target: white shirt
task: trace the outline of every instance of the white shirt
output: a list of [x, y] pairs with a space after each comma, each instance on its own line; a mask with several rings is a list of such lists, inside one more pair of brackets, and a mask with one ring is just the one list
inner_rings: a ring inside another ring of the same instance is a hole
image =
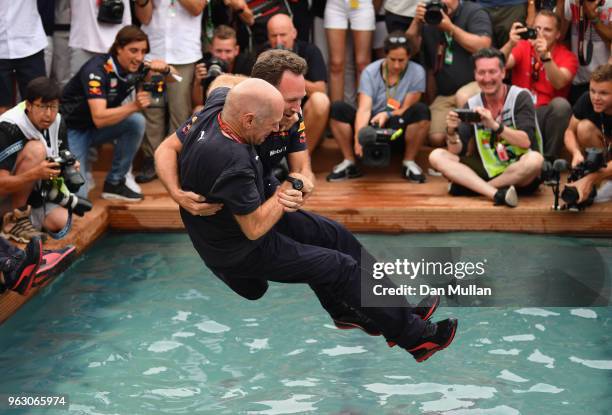
[[384, 4], [384, 9], [394, 14], [406, 17], [414, 17], [416, 12], [416, 7], [420, 0], [387, 0]]
[[69, 47], [74, 48], [83, 49], [89, 52], [98, 53], [107, 53], [115, 39], [117, 33], [123, 26], [130, 25], [132, 21], [129, 0], [123, 0], [124, 6], [124, 11], [121, 24], [113, 24], [101, 23], [97, 21], [98, 9], [98, 0], [71, 0], [71, 27], [69, 41]]
[[202, 13], [195, 17], [190, 13], [176, 0], [172, 6], [172, 0], [153, 0], [153, 11], [151, 20], [148, 25], [142, 25], [142, 30], [149, 36], [150, 50], [149, 59], [161, 59], [171, 64], [187, 64], [195, 62], [202, 57], [201, 44], [201, 29]]
[[[587, 43], [589, 39], [592, 39], [593, 47], [593, 52], [592, 59], [589, 65], [585, 66], [580, 65], [576, 75], [573, 80], [573, 84], [577, 85], [589, 82], [591, 73], [599, 66], [606, 63], [610, 56], [610, 50], [606, 45], [597, 32], [590, 24], [584, 35], [584, 52], [586, 56]], [[580, 6], [578, 0], [565, 0], [565, 18], [571, 22], [571, 49], [574, 53], [578, 53], [578, 40], [579, 35], [578, 31], [579, 11]], [[612, 24], [612, 0], [606, 0], [604, 5], [601, 9], [599, 19], [608, 24]]]
[[47, 40], [43, 28], [41, 19], [37, 9], [36, 0], [0, 0], [0, 59], [15, 59], [27, 57], [33, 55], [43, 49], [47, 46]]

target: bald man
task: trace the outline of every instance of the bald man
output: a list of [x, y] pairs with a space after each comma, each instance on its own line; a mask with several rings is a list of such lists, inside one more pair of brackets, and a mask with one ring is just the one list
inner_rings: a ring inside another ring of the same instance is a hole
[[[239, 83], [230, 90], [218, 88], [210, 93], [206, 106], [187, 133], [180, 157], [180, 184], [184, 190], [203, 195], [209, 202], [222, 204], [222, 208], [214, 215], [196, 216], [181, 207], [180, 214], [194, 246], [207, 267], [233, 290], [242, 285], [260, 284], [262, 288], [260, 295], [246, 298], [256, 299], [263, 295], [269, 281], [309, 284], [319, 298], [323, 296], [343, 308], [348, 307], [372, 320], [387, 340], [404, 348], [419, 362], [448, 346], [454, 337], [458, 321], [450, 318], [433, 324], [429, 320], [438, 303], [419, 309], [412, 306], [404, 298], [392, 307], [362, 307], [360, 291], [373, 292], [375, 286], [396, 287], [386, 276], [376, 279], [372, 277], [373, 264], [360, 263], [350, 255], [337, 250], [300, 242], [302, 234], [290, 235], [281, 233], [276, 226], [287, 213], [286, 220], [293, 220], [289, 215], [297, 211], [302, 204], [302, 193], [312, 192], [313, 183], [304, 175], [293, 173], [266, 199], [262, 162], [254, 146], [262, 143], [267, 135], [279, 129], [279, 124], [283, 116], [284, 98], [277, 89], [263, 80], [252, 78]], [[370, 273], [361, 279], [361, 272]]]
[[284, 14], [276, 14], [268, 20], [267, 27], [268, 41], [271, 48], [282, 48], [291, 50], [308, 62], [308, 70], [305, 76], [306, 86], [306, 96], [302, 102], [303, 113], [308, 150], [311, 155], [321, 139], [327, 125], [330, 107], [330, 101], [327, 95], [327, 69], [322, 54], [316, 45], [296, 39], [298, 34], [290, 17]]

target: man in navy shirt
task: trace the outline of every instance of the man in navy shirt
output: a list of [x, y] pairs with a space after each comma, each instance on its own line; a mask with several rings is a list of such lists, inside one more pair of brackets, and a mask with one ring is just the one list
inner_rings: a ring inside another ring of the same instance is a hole
[[[118, 199], [126, 201], [140, 201], [144, 196], [125, 186], [125, 179], [144, 134], [145, 120], [140, 111], [150, 105], [151, 99], [149, 92], [137, 91], [135, 100], [125, 103], [124, 101], [133, 91], [137, 82], [142, 80], [137, 74], [143, 74], [144, 55], [149, 51], [148, 36], [135, 26], [126, 26], [119, 31], [109, 54], [95, 56], [85, 63], [65, 87], [61, 101], [61, 112], [67, 122], [69, 147], [80, 162], [82, 175], [87, 178], [87, 155], [90, 147], [113, 141], [115, 145], [111, 170], [105, 180], [102, 197], [106, 199]], [[152, 61], [149, 66], [149, 70], [167, 74], [171, 69], [164, 61]], [[79, 190], [79, 195], [85, 197], [92, 184], [88, 183]]]
[[250, 79], [237, 85], [224, 97], [226, 90], [220, 88], [212, 92], [204, 109], [186, 135], [180, 158], [180, 181], [183, 189], [204, 195], [208, 200], [224, 204], [216, 215], [196, 216], [181, 207], [181, 215], [195, 248], [212, 272], [228, 284], [272, 281], [292, 283], [308, 283], [318, 296], [332, 299], [337, 303], [355, 310], [373, 320], [387, 340], [407, 349], [418, 362], [426, 360], [434, 353], [448, 346], [454, 337], [458, 321], [449, 319], [434, 324], [427, 320], [435, 307], [425, 307], [421, 310], [410, 307], [404, 298], [404, 307], [361, 307], [361, 289], [371, 292], [375, 284], [393, 285], [387, 277], [380, 279], [360, 278], [361, 266], [353, 257], [335, 250], [303, 243], [278, 231], [275, 226], [286, 213], [296, 212], [302, 203], [302, 194], [312, 191], [313, 184], [307, 177], [298, 173], [291, 173], [291, 179], [277, 187], [273, 195], [267, 199], [264, 189], [263, 169], [254, 145], [261, 144], [269, 132], [278, 129], [283, 110], [283, 96], [264, 80]]

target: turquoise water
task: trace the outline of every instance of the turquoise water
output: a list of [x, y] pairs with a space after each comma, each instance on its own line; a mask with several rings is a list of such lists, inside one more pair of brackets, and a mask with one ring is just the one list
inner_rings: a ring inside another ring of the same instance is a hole
[[[439, 308], [435, 320], [454, 315], [461, 321], [453, 346], [419, 365], [400, 348], [388, 348], [382, 337], [369, 337], [360, 332], [335, 330], [308, 288], [302, 286], [273, 284], [264, 298], [253, 303], [238, 297], [210, 274], [195, 253], [185, 234], [111, 234], [101, 240], [65, 273], [0, 328], [0, 394], [68, 394], [70, 402], [69, 412], [43, 409], [13, 410], [6, 413], [143, 414], [496, 414], [612, 414], [612, 307], [534, 308]], [[449, 234], [445, 235], [359, 236], [366, 246], [379, 247], [383, 241], [416, 246], [457, 246], [476, 240], [491, 246], [535, 244], [612, 247], [612, 239], [575, 239], [518, 235]], [[606, 258], [608, 271], [612, 270], [611, 258]]]

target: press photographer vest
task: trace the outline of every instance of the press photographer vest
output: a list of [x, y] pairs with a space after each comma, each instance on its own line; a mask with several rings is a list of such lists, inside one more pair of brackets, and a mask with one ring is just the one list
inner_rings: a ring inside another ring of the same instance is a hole
[[[477, 149], [485, 169], [489, 177], [492, 178], [502, 173], [507, 169], [509, 165], [517, 161], [523, 154], [527, 153], [530, 149], [526, 149], [510, 144], [504, 139], [500, 137], [499, 142], [503, 145], [508, 156], [508, 160], [500, 160], [496, 151], [496, 146], [495, 137], [491, 129], [485, 128], [481, 123], [474, 124], [474, 135]], [[515, 106], [518, 95], [523, 91], [530, 93], [528, 90], [515, 86], [511, 86], [506, 97], [501, 113], [501, 122], [508, 128], [516, 129], [515, 114]], [[468, 105], [469, 109], [473, 110], [477, 107], [485, 107], [480, 93], [468, 99]], [[543, 145], [540, 130], [538, 124], [536, 115], [534, 110], [535, 126], [535, 133], [538, 147], [541, 154], [543, 151]]]
[[[61, 115], [58, 113], [54, 121], [48, 129], [48, 136], [49, 140], [45, 139], [44, 134], [35, 127], [30, 120], [25, 112], [26, 106], [24, 100], [17, 105], [1, 115], [0, 116], [0, 122], [7, 122], [16, 125], [27, 139], [38, 139], [44, 143], [47, 151], [47, 156], [54, 157], [58, 155], [61, 144], [59, 137], [59, 133], [61, 121]], [[22, 150], [26, 143], [22, 141], [20, 141], [4, 151], [11, 149], [10, 154], [8, 156]]]

